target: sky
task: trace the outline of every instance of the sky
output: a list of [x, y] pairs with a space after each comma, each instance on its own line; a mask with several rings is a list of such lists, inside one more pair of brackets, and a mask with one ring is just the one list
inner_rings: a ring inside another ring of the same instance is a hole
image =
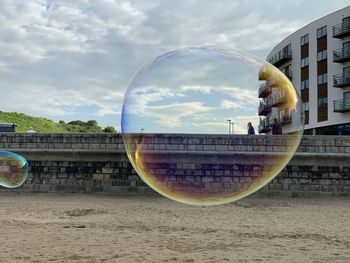
[[[184, 48], [172, 51], [157, 57], [144, 65], [131, 82], [124, 97], [123, 119], [122, 132], [140, 132], [143, 128], [145, 132], [156, 133], [200, 133], [219, 134], [228, 132], [228, 119], [232, 120], [234, 133], [246, 133], [249, 120], [257, 126], [259, 119], [257, 112], [257, 107], [259, 103], [257, 92], [260, 82], [258, 76], [265, 62], [246, 53], [216, 46], [204, 46], [200, 47]], [[283, 75], [280, 71], [275, 74], [271, 74], [270, 78], [278, 79], [278, 74]]]
[[[25, 1], [15, 0], [0, 0], [0, 111], [11, 112], [15, 111], [37, 116], [50, 118], [56, 121], [87, 120], [95, 119], [103, 126], [111, 125], [119, 129], [124, 95], [131, 80], [135, 74], [146, 62], [163, 53], [178, 48], [192, 46], [215, 45], [246, 51], [264, 59], [271, 49], [285, 37], [307, 24], [321, 17], [348, 5], [348, 0], [325, 1], [309, 0], [264, 1], [230, 0], [213, 1], [209, 0], [166, 0], [146, 1], [88, 0], [62, 1], [36, 0]], [[233, 107], [233, 101], [227, 101], [226, 108]], [[170, 112], [174, 115], [182, 113]], [[173, 123], [168, 125], [170, 130]]]

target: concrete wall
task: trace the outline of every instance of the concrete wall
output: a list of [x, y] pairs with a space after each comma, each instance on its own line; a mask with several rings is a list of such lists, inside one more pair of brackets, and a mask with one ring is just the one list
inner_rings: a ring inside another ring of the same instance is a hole
[[[123, 193], [129, 192], [152, 193], [153, 191], [147, 187], [134, 171], [125, 153], [123, 141], [120, 135], [102, 134], [25, 134], [3, 133], [0, 136], [0, 149], [12, 151], [21, 154], [29, 161], [30, 171], [26, 184], [14, 191], [59, 192], [90, 192]], [[350, 136], [304, 136], [296, 154], [285, 169], [274, 179], [258, 193], [292, 195], [350, 195]], [[225, 135], [177, 135], [159, 135], [153, 136], [149, 144], [152, 148], [165, 154], [193, 154], [197, 152], [196, 159], [201, 161], [200, 169], [193, 161], [188, 161], [189, 165], [176, 169], [185, 175], [195, 174], [198, 170], [203, 170], [205, 165], [217, 163], [214, 169], [225, 175], [224, 157], [221, 156], [231, 156], [238, 154], [267, 155], [282, 151], [284, 146], [290, 141], [290, 136], [273, 137], [265, 136]], [[172, 167], [163, 167], [164, 173], [169, 173]]]

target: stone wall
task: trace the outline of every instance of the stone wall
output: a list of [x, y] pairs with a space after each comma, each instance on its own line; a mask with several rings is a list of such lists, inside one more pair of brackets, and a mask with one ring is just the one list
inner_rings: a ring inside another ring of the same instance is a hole
[[[154, 193], [151, 189], [146, 186], [133, 169], [126, 155], [123, 141], [120, 135], [102, 134], [27, 134], [1, 133], [0, 138], [0, 149], [16, 152], [24, 156], [29, 162], [30, 172], [26, 183], [15, 191], [54, 192], [94, 192], [117, 193], [135, 192], [144, 193]], [[350, 195], [350, 136], [304, 136], [297, 152], [287, 166], [279, 175], [258, 192], [268, 194], [282, 194], [291, 196], [306, 195]], [[207, 169], [223, 176], [230, 157], [250, 154], [252, 161], [257, 155], [261, 158], [285, 151], [291, 139], [287, 136], [282, 136], [277, 140], [268, 136], [224, 135], [170, 135], [155, 135], [147, 144], [150, 151], [155, 151], [163, 156], [171, 156], [173, 165], [177, 157], [190, 154], [188, 165], [176, 169], [184, 175], [194, 175], [206, 165], [213, 164], [218, 164]], [[163, 167], [163, 173], [170, 173], [171, 166]], [[235, 168], [230, 168], [234, 172]]]

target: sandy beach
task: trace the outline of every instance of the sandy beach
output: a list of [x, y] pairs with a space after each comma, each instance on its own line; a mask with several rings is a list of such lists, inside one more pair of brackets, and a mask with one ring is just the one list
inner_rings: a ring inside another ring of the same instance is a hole
[[311, 199], [291, 198], [248, 198], [227, 205], [212, 207], [197, 207], [184, 205], [157, 196], [115, 196], [93, 195], [23, 194], [1, 193], [0, 234], [1, 238], [0, 253], [1, 262], [318, 262], [350, 262], [350, 200], [346, 198], [315, 198]]

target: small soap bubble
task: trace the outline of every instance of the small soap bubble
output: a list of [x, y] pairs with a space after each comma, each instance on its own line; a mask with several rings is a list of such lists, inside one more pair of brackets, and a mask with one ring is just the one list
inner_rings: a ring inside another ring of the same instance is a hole
[[216, 205], [235, 201], [257, 191], [278, 175], [290, 160], [298, 147], [303, 131], [303, 118], [300, 97], [288, 78], [279, 69], [264, 61], [244, 52], [218, 47], [206, 46], [178, 49], [161, 55], [148, 62], [139, 70], [130, 83], [124, 97], [121, 127], [127, 154], [135, 170], [145, 183], [161, 194], [173, 200], [194, 205]]
[[27, 177], [28, 173], [28, 164], [25, 158], [17, 154], [10, 152], [4, 151], [0, 151], [0, 185], [9, 188], [15, 188], [21, 186], [25, 181]]

